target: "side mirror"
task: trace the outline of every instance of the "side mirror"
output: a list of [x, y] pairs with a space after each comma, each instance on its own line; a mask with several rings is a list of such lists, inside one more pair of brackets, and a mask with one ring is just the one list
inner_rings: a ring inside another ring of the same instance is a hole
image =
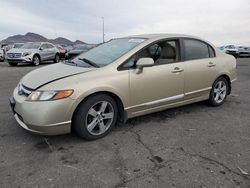
[[141, 58], [137, 61], [136, 66], [137, 66], [136, 70], [136, 74], [140, 74], [142, 71], [144, 66], [145, 67], [150, 67], [154, 65], [154, 60], [151, 58]]
[[44, 48], [42, 47], [40, 47], [39, 50], [44, 50]]

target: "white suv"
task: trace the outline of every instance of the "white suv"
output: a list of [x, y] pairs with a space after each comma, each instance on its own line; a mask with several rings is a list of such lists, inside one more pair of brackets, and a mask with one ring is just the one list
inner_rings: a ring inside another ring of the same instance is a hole
[[19, 63], [30, 63], [36, 66], [40, 64], [41, 61], [53, 60], [56, 64], [60, 60], [59, 53], [58, 49], [53, 44], [46, 42], [28, 42], [30, 43], [26, 43], [20, 48], [13, 48], [7, 52], [6, 57], [10, 66], [15, 66]]
[[225, 53], [229, 54], [233, 56], [237, 59], [239, 56], [239, 52], [237, 48], [233, 45], [228, 45], [220, 47], [220, 50], [224, 52]]

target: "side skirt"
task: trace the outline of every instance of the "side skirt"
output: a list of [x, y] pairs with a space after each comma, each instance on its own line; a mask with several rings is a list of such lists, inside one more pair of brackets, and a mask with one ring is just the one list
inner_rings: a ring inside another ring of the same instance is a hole
[[182, 101], [177, 102], [169, 104], [161, 105], [159, 106], [146, 109], [134, 112], [129, 113], [129, 109], [126, 109], [127, 113], [128, 120], [130, 118], [132, 118], [138, 116], [149, 114], [151, 113], [160, 111], [181, 106], [189, 104], [206, 100], [209, 98], [209, 94], [207, 94], [195, 98], [189, 99]]

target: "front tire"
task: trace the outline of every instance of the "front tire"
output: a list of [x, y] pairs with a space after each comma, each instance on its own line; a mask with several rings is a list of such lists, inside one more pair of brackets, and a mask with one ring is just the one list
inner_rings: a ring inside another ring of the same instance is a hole
[[73, 118], [72, 127], [76, 134], [81, 137], [87, 140], [95, 140], [103, 137], [110, 133], [116, 123], [117, 119], [117, 116], [118, 112], [116, 103], [114, 99], [108, 95], [104, 94], [97, 94], [89, 97], [79, 105], [75, 113]]
[[40, 63], [40, 57], [38, 55], [34, 55], [33, 60], [34, 61], [32, 61], [34, 66], [38, 66]]
[[228, 81], [223, 77], [219, 77], [214, 83], [212, 88], [210, 92], [209, 103], [212, 106], [219, 106], [223, 104], [227, 97], [228, 91], [229, 89], [229, 85]]

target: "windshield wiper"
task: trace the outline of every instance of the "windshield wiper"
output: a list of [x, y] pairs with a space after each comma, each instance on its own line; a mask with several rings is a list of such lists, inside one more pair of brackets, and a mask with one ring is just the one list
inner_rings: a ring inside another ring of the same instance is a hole
[[86, 63], [94, 67], [99, 68], [100, 66], [92, 61], [89, 60], [85, 58], [78, 58], [78, 60], [84, 61]]

